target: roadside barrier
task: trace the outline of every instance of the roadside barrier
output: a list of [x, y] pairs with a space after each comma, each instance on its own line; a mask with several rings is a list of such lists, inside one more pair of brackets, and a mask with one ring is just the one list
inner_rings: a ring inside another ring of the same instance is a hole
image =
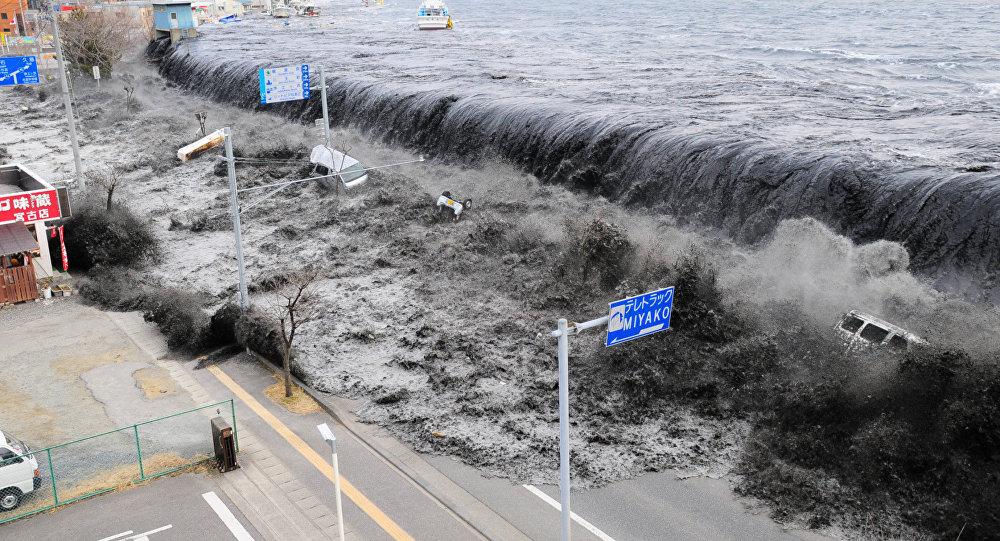
[[[233, 398], [200, 407], [38, 450], [22, 450], [20, 456], [0, 461], [0, 524], [174, 472], [215, 458], [210, 419], [221, 415], [232, 427], [237, 452], [239, 447]], [[24, 447], [24, 443], [16, 442], [16, 447]]]

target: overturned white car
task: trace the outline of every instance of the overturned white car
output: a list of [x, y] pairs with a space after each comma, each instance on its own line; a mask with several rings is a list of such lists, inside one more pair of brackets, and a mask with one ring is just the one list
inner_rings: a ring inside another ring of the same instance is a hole
[[337, 189], [338, 182], [348, 189], [364, 184], [368, 179], [367, 173], [359, 161], [337, 150], [329, 148], [323, 145], [317, 145], [311, 150], [310, 159], [315, 171], [322, 175], [336, 175], [319, 181], [331, 189]]

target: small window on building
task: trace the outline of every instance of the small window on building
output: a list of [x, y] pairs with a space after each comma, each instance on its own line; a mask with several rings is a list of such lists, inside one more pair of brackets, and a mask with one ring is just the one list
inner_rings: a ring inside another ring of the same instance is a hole
[[889, 331], [869, 322], [860, 333], [860, 337], [875, 344], [880, 344], [886, 337], [889, 333]]
[[8, 17], [7, 13], [0, 13], [0, 19], [7, 20], [8, 18]]
[[170, 15], [171, 20], [177, 20], [177, 13], [175, 12], [171, 12]]
[[895, 335], [889, 340], [888, 345], [889, 349], [896, 351], [906, 351], [908, 343], [906, 339], [899, 335]]
[[859, 329], [860, 329], [864, 322], [860, 319], [856, 317], [852, 316], [846, 316], [841, 325], [841, 328], [853, 334]]

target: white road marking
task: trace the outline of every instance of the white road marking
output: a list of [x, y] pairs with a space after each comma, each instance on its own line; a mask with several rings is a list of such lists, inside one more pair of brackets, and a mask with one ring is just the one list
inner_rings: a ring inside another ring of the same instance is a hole
[[232, 513], [229, 509], [214, 492], [207, 492], [202, 495], [215, 512], [235, 537], [239, 541], [255, 541], [249, 533]]
[[102, 539], [97, 541], [111, 541], [118, 538], [132, 534], [134, 534], [133, 533], [134, 532], [131, 530], [124, 532], [108, 537]]
[[[615, 541], [614, 539], [599, 529], [595, 526], [579, 516], [574, 512], [570, 512], [571, 519], [603, 541]], [[557, 501], [546, 494], [535, 486], [524, 484], [523, 487], [556, 509], [561, 512], [561, 504]]]
[[130, 537], [125, 541], [149, 541], [148, 536], [152, 534], [160, 532], [172, 528], [172, 525], [168, 524], [168, 525], [145, 532], [141, 534], [137, 534]]

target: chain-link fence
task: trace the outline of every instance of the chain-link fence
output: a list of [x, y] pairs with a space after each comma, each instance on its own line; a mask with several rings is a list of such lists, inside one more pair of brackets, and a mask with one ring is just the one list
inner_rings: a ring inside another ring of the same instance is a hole
[[214, 458], [214, 445], [210, 419], [222, 415], [233, 428], [233, 436], [238, 450], [234, 403], [231, 399], [39, 450], [32, 450], [21, 441], [6, 435], [7, 444], [0, 443], [0, 524], [11, 520], [162, 475]]

